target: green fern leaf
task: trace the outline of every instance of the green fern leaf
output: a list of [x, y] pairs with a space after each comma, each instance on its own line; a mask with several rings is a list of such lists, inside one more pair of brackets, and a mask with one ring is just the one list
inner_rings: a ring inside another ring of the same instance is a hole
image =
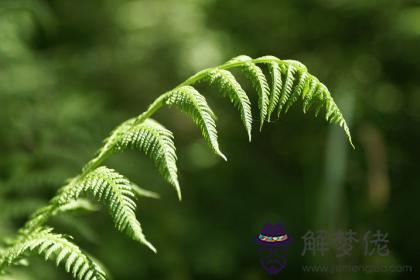
[[318, 89], [320, 85], [318, 79], [312, 76], [311, 75], [309, 79], [302, 95], [303, 103], [303, 111], [304, 113], [308, 112], [309, 109], [314, 100], [314, 96]]
[[152, 251], [156, 252], [155, 248], [146, 238], [143, 233], [140, 223], [137, 219], [135, 214], [136, 204], [134, 201], [135, 195], [132, 189], [132, 183], [112, 169], [103, 166], [97, 168], [63, 189], [53, 201], [56, 205], [66, 205], [79, 197], [82, 192], [92, 194], [95, 199], [101, 202], [104, 202], [107, 207], [117, 229], [122, 232], [126, 232], [129, 237], [144, 244], [149, 247]]
[[244, 73], [251, 82], [257, 93], [259, 97], [258, 103], [258, 107], [260, 110], [260, 130], [261, 130], [264, 122], [268, 113], [270, 90], [267, 81], [263, 72], [260, 67], [257, 66], [249, 56], [242, 55], [231, 59], [224, 65], [228, 65], [232, 63], [243, 63], [238, 65], [238, 66]]
[[293, 85], [295, 77], [296, 68], [292, 65], [294, 64], [289, 64], [285, 67], [286, 69], [284, 75], [284, 84], [282, 88], [281, 95], [279, 102], [278, 109], [278, 116], [280, 115], [283, 108], [286, 103], [289, 99], [292, 93], [293, 89]]
[[84, 193], [90, 194], [97, 200], [104, 203], [107, 207], [117, 229], [122, 232], [126, 232], [129, 237], [144, 244], [149, 247], [152, 251], [156, 252], [155, 247], [148, 241], [144, 235], [140, 223], [135, 216], [136, 203], [134, 202], [135, 194], [133, 190], [133, 184], [121, 175], [111, 169], [101, 166], [83, 176], [72, 180], [69, 184], [62, 188], [56, 196], [51, 200], [50, 204], [37, 211], [20, 231], [20, 235], [25, 235], [42, 226], [52, 217], [61, 212], [71, 209], [77, 199]]
[[[272, 89], [269, 102], [268, 116], [268, 120], [276, 104], [278, 104], [278, 116], [284, 109], [286, 113], [292, 105], [301, 97], [303, 101], [303, 110], [305, 114], [314, 105], [316, 116], [324, 107], [326, 112], [325, 117], [328, 122], [333, 123], [337, 123], [343, 128], [352, 147], [354, 148], [352, 141], [350, 132], [346, 122], [326, 86], [320, 82], [316, 77], [308, 73], [307, 67], [300, 62], [295, 60], [281, 60], [273, 56], [264, 56], [253, 60], [254, 63], [261, 63], [267, 65], [272, 77]], [[281, 78], [278, 77], [278, 70], [281, 69]], [[281, 91], [280, 98], [278, 93], [281, 87]]]
[[175, 189], [177, 191], [178, 197], [181, 201], [181, 192], [178, 180], [176, 160], [177, 160], [175, 145], [174, 145], [172, 132], [167, 129], [152, 119], [147, 119], [143, 122], [135, 125], [125, 132], [120, 142], [117, 143], [117, 149], [124, 149], [130, 146], [141, 150], [152, 159], [154, 160], [155, 164], [165, 180], [169, 182]]
[[160, 172], [166, 181], [174, 187], [177, 192], [179, 198], [181, 201], [181, 192], [178, 180], [176, 160], [177, 160], [175, 146], [173, 142], [173, 136], [172, 132], [168, 130], [157, 122], [151, 119], [147, 119], [140, 123], [136, 123], [136, 119], [134, 118], [125, 122], [113, 131], [105, 141], [101, 149], [98, 151], [97, 156], [86, 165], [85, 170], [89, 170], [103, 159], [107, 155], [130, 148], [141, 150], [154, 161]]
[[8, 267], [15, 264], [29, 253], [33, 253], [44, 256], [45, 260], [55, 259], [56, 266], [63, 262], [65, 263], [65, 269], [67, 272], [72, 274], [75, 279], [86, 280], [106, 280], [106, 274], [100, 266], [93, 259], [82, 252], [78, 246], [71, 242], [62, 235], [53, 233], [51, 228], [38, 228], [28, 235], [23, 237], [15, 244], [2, 251], [0, 258], [0, 273]]
[[311, 75], [308, 75], [305, 86], [302, 92], [303, 105], [303, 109], [304, 113], [308, 112], [311, 106], [316, 105], [315, 114], [317, 115], [321, 109], [325, 107], [325, 119], [330, 123], [338, 123], [340, 127], [342, 127], [346, 134], [351, 146], [354, 148], [349, 128], [343, 116], [335, 102], [332, 97], [327, 87], [322, 83], [315, 77]]
[[177, 88], [170, 92], [165, 96], [164, 103], [169, 106], [175, 105], [182, 111], [191, 117], [201, 131], [204, 138], [214, 152], [225, 160], [227, 160], [224, 154], [220, 151], [215, 121], [215, 115], [208, 105], [204, 96], [203, 96], [191, 86], [184, 86]]
[[291, 95], [287, 101], [285, 105], [285, 112], [287, 113], [290, 108], [299, 98], [301, 96], [306, 84], [308, 77], [308, 72], [303, 71], [305, 72], [298, 71], [297, 74], [296, 83], [294, 87], [294, 90]]
[[248, 97], [245, 92], [232, 74], [232, 73], [226, 70], [220, 69], [215, 69], [208, 74], [208, 78], [211, 85], [216, 85], [219, 90], [226, 96], [230, 99], [231, 103], [235, 106], [240, 113], [243, 124], [247, 132], [249, 140], [251, 141], [252, 118], [251, 105]]
[[272, 85], [269, 102], [267, 119], [270, 121], [271, 115], [279, 101], [282, 89], [283, 84], [281, 74], [280, 64], [273, 62], [267, 64], [271, 76], [272, 84]]

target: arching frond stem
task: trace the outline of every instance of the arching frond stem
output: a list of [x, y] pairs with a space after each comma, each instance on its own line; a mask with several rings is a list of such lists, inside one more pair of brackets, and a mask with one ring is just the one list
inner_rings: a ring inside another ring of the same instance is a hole
[[[152, 159], [167, 182], [174, 186], [181, 200], [181, 195], [177, 172], [175, 147], [172, 132], [150, 118], [164, 106], [174, 106], [189, 116], [198, 127], [209, 146], [216, 154], [226, 159], [219, 146], [214, 114], [204, 96], [193, 87], [200, 81], [220, 79], [219, 90], [223, 92], [238, 109], [250, 140], [252, 123], [251, 102], [239, 83], [228, 70], [238, 67], [251, 83], [258, 95], [258, 107], [260, 111], [260, 130], [265, 121], [269, 121], [274, 109], [278, 107], [278, 114], [285, 112], [300, 98], [302, 100], [304, 113], [314, 107], [316, 116], [321, 108], [325, 109], [325, 120], [331, 123], [336, 123], [343, 128], [352, 147], [354, 148], [346, 121], [325, 85], [309, 73], [305, 65], [295, 60], [282, 60], [273, 56], [265, 56], [253, 59], [247, 56], [238, 56], [221, 65], [205, 69], [190, 77], [174, 88], [161, 95], [150, 104], [146, 111], [134, 118], [126, 121], [116, 128], [105, 141], [93, 159], [86, 164], [79, 175], [70, 180], [47, 205], [37, 210], [20, 230], [16, 238], [10, 242], [10, 246], [0, 251], [0, 271], [13, 263], [27, 252], [39, 249], [38, 254], [45, 254], [47, 259], [53, 254], [57, 259], [57, 264], [68, 256], [66, 270], [71, 272], [80, 279], [105, 279], [105, 275], [74, 243], [44, 227], [47, 221], [57, 214], [79, 208], [94, 209], [94, 207], [79, 198], [81, 194], [87, 194], [106, 205], [117, 229], [156, 252], [155, 248], [144, 236], [140, 223], [136, 218], [135, 211], [136, 207], [135, 196], [158, 197], [156, 193], [144, 190], [132, 183], [114, 170], [103, 166], [104, 161], [114, 153], [127, 148], [136, 148], [142, 151]], [[260, 64], [266, 65], [271, 75], [271, 90]]]

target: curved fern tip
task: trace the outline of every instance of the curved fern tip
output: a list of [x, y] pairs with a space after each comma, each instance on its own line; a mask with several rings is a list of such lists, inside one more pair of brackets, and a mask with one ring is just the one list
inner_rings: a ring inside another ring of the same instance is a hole
[[349, 143], [353, 149], [354, 151], [355, 149], [355, 147], [352, 141], [352, 139], [349, 127], [348, 127], [346, 122], [344, 120], [343, 128], [346, 134], [347, 138], [349, 142]]
[[227, 162], [228, 161], [226, 156], [220, 151], [217, 151], [217, 153], [223, 160]]
[[259, 130], [261, 133], [263, 126], [264, 122], [262, 120], [260, 124]]
[[352, 141], [352, 138], [350, 134], [351, 133], [347, 134], [348, 140], [350, 144], [354, 151], [356, 149], [355, 146]]
[[355, 150], [356, 149], [354, 144], [353, 144], [351, 135], [346, 133], [347, 138], [349, 143], [353, 150]]
[[144, 238], [145, 239], [141, 240], [141, 244], [142, 243], [146, 246], [156, 254], [157, 254], [157, 249], [148, 241]]
[[180, 201], [182, 201], [182, 195], [180, 187], [178, 183], [178, 182], [175, 183], [175, 187], [177, 194], [179, 202]]

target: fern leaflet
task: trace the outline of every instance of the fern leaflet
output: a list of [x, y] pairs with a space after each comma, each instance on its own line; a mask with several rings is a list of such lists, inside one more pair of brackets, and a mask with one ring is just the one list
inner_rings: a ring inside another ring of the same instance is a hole
[[178, 180], [177, 173], [175, 146], [173, 142], [173, 136], [172, 132], [168, 130], [157, 122], [151, 119], [147, 119], [140, 123], [136, 123], [136, 119], [130, 119], [122, 124], [112, 132], [110, 136], [106, 139], [104, 144], [98, 152], [96, 157], [93, 159], [86, 165], [85, 170], [90, 170], [98, 164], [107, 155], [130, 148], [141, 150], [154, 161], [160, 172], [166, 181], [170, 183], [176, 189], [179, 199], [181, 199], [181, 192]]
[[225, 160], [227, 160], [225, 155], [220, 150], [217, 138], [218, 138], [215, 121], [215, 115], [208, 105], [205, 98], [196, 90], [190, 86], [183, 86], [168, 93], [164, 101], [166, 105], [170, 106], [174, 105], [191, 117], [201, 131], [204, 138], [214, 152]]
[[258, 107], [260, 110], [260, 130], [261, 130], [264, 122], [268, 113], [269, 97], [269, 87], [265, 76], [260, 68], [254, 63], [250, 57], [245, 55], [241, 55], [230, 60], [225, 64], [235, 63], [239, 62], [242, 63], [239, 68], [242, 70], [251, 82], [257, 93], [259, 97], [258, 102]]
[[135, 214], [136, 204], [134, 201], [135, 196], [131, 182], [113, 170], [103, 166], [97, 168], [80, 178], [75, 178], [67, 185], [61, 189], [57, 195], [51, 201], [49, 205], [36, 212], [27, 223], [20, 233], [24, 235], [43, 225], [52, 217], [63, 211], [63, 209], [68, 209], [70, 205], [84, 193], [90, 194], [97, 200], [104, 203], [107, 207], [117, 229], [122, 232], [126, 232], [129, 237], [144, 244], [149, 247], [152, 251], [156, 252], [155, 248], [144, 236], [140, 223], [137, 219]]
[[220, 69], [216, 69], [210, 72], [208, 76], [211, 85], [216, 85], [219, 90], [226, 96], [230, 99], [231, 103], [235, 106], [240, 113], [242, 121], [248, 135], [249, 140], [251, 141], [252, 118], [251, 105], [248, 97], [245, 92], [232, 74], [232, 73], [226, 70]]
[[65, 270], [73, 275], [74, 279], [87, 280], [102, 280], [107, 279], [106, 275], [102, 268], [88, 256], [80, 250], [78, 246], [71, 242], [62, 235], [53, 233], [51, 228], [38, 228], [22, 238], [15, 244], [2, 251], [0, 258], [0, 271], [3, 271], [7, 267], [16, 263], [30, 252], [34, 252], [39, 255], [43, 255], [46, 260], [54, 259], [57, 266], [64, 261]]

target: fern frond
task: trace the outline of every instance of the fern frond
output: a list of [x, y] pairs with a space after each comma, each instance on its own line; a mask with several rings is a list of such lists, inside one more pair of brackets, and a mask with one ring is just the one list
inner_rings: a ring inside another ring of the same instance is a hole
[[208, 105], [206, 99], [197, 90], [190, 86], [182, 86], [171, 91], [167, 94], [164, 100], [164, 103], [169, 106], [175, 105], [182, 111], [191, 117], [201, 131], [204, 138], [214, 152], [225, 160], [227, 160], [225, 155], [220, 151], [215, 121], [215, 115]]
[[292, 93], [294, 80], [295, 78], [295, 74], [296, 70], [293, 64], [289, 64], [284, 68], [286, 68], [284, 72], [284, 84], [282, 88], [281, 95], [279, 100], [278, 109], [278, 116], [280, 115], [283, 108], [287, 101], [289, 100]]
[[314, 100], [314, 96], [318, 89], [320, 85], [318, 79], [312, 76], [309, 77], [309, 78], [302, 94], [303, 104], [303, 113], [307, 113], [310, 107]]
[[237, 109], [240, 113], [243, 124], [247, 132], [249, 140], [251, 141], [252, 117], [251, 106], [250, 101], [248, 97], [245, 92], [232, 74], [232, 73], [226, 70], [220, 69], [215, 69], [208, 74], [208, 79], [211, 85], [216, 85], [219, 90], [223, 94], [228, 97], [231, 102]]
[[283, 85], [283, 81], [282, 81], [280, 65], [276, 62], [272, 62], [267, 64], [271, 77], [272, 86], [269, 101], [268, 112], [267, 117], [268, 121], [270, 121], [271, 115], [279, 101]]
[[[162, 105], [170, 94], [184, 88], [195, 84], [200, 81], [211, 80], [215, 73], [220, 73], [220, 71], [227, 71], [223, 73], [230, 73], [229, 70], [236, 68], [242, 70], [253, 85], [259, 95], [258, 104], [260, 111], [260, 130], [266, 118], [270, 120], [272, 113], [277, 106], [279, 115], [284, 110], [286, 113], [290, 107], [302, 96], [305, 113], [312, 103], [316, 103], [319, 109], [326, 108], [326, 119], [330, 122], [338, 122], [344, 129], [351, 146], [354, 147], [352, 143], [350, 134], [346, 123], [328, 90], [318, 79], [309, 73], [305, 65], [298, 61], [294, 60], [282, 60], [273, 56], [265, 56], [253, 59], [245, 55], [241, 55], [230, 60], [222, 65], [206, 69], [199, 72], [189, 78], [174, 89], [157, 98], [149, 107], [146, 111], [137, 117], [136, 122], [141, 122], [153, 115]], [[266, 65], [271, 75], [271, 92], [264, 74], [259, 65]], [[319, 82], [325, 89], [322, 93], [314, 95], [313, 89]], [[238, 94], [244, 93], [236, 86], [231, 88]]]
[[0, 257], [0, 272], [2, 272], [8, 267], [15, 264], [29, 253], [33, 253], [44, 256], [45, 260], [54, 260], [57, 266], [63, 262], [66, 271], [72, 274], [73, 278], [83, 280], [106, 280], [106, 274], [98, 264], [91, 258], [81, 251], [79, 247], [60, 234], [53, 233], [51, 228], [38, 228], [28, 235], [23, 237], [14, 245], [2, 251]]
[[148, 119], [140, 124], [134, 125], [128, 130], [126, 132], [124, 136], [118, 144], [118, 149], [123, 149], [130, 146], [141, 150], [152, 159], [153, 159], [160, 172], [164, 178], [166, 180], [176, 189], [179, 199], [181, 199], [181, 192], [178, 180], [176, 160], [177, 160], [175, 145], [174, 145], [172, 132], [167, 129], [152, 119]]
[[290, 108], [299, 98], [301, 96], [306, 84], [307, 80], [309, 76], [308, 72], [299, 72], [298, 70], [297, 75], [297, 77], [295, 83], [295, 89], [292, 93], [290, 97], [287, 101], [285, 105], [285, 113], [287, 113]]
[[[351, 137], [350, 131], [344, 118], [333, 99], [327, 87], [315, 77], [309, 73], [305, 65], [298, 61], [294, 60], [281, 60], [273, 56], [265, 56], [251, 60], [257, 64], [266, 64], [268, 67], [272, 76], [273, 85], [269, 103], [268, 116], [270, 116], [272, 111], [278, 102], [278, 116], [285, 108], [285, 112], [301, 97], [303, 101], [303, 109], [304, 113], [308, 112], [309, 108], [314, 105], [316, 106], [315, 112], [316, 116], [322, 108], [325, 108], [325, 115], [326, 121], [333, 123], [337, 123], [343, 128], [352, 147], [354, 148]], [[280, 79], [277, 72], [280, 68], [281, 74]], [[279, 93], [279, 88], [281, 88], [281, 93], [279, 97]], [[278, 64], [278, 67], [273, 65]]]
[[245, 55], [241, 55], [228, 61], [226, 65], [239, 62], [238, 68], [242, 70], [247, 77], [251, 82], [257, 93], [259, 97], [258, 102], [258, 107], [260, 110], [260, 130], [261, 130], [264, 122], [268, 113], [268, 109], [269, 101], [270, 90], [265, 76], [263, 72], [253, 61], [251, 57]]
[[[95, 157], [83, 168], [82, 174], [71, 179], [46, 206], [36, 211], [7, 248], [0, 251], [0, 268], [17, 262], [25, 253], [38, 249], [39, 254], [44, 254], [46, 258], [55, 257], [58, 264], [66, 258], [66, 269], [79, 279], [105, 279], [105, 275], [91, 259], [80, 251], [78, 247], [59, 234], [55, 234], [43, 227], [50, 218], [60, 213], [78, 209], [94, 210], [94, 207], [79, 199], [82, 194], [89, 194], [98, 201], [106, 205], [116, 228], [156, 252], [152, 244], [148, 242], [136, 217], [135, 212], [136, 207], [135, 196], [158, 197], [155, 193], [143, 190], [115, 171], [102, 165], [106, 158], [116, 152], [131, 148], [139, 149], [152, 159], [162, 175], [176, 190], [180, 200], [181, 196], [177, 175], [176, 156], [172, 133], [154, 120], [150, 119], [154, 113], [164, 106], [175, 106], [192, 118], [210, 147], [214, 152], [226, 160], [219, 146], [214, 114], [204, 97], [192, 86], [201, 81], [208, 81], [222, 92], [240, 112], [241, 118], [250, 139], [251, 135], [252, 118], [249, 98], [233, 75], [229, 70], [236, 68], [242, 70], [257, 92], [260, 112], [260, 130], [266, 118], [269, 120], [276, 107], [279, 114], [286, 111], [301, 98], [305, 114], [311, 107], [315, 107], [315, 116], [324, 108], [326, 121], [339, 124], [344, 130], [351, 145], [353, 146], [349, 129], [343, 116], [326, 86], [313, 76], [303, 64], [294, 60], [281, 60], [273, 56], [265, 56], [253, 59], [247, 56], [238, 56], [221, 65], [200, 71], [173, 89], [161, 95], [140, 115], [123, 123], [115, 129], [105, 141]], [[271, 77], [271, 89], [268, 84], [260, 65], [267, 66]]]
[[130, 148], [141, 150], [154, 161], [158, 169], [166, 181], [174, 187], [180, 200], [181, 200], [181, 192], [178, 180], [176, 160], [177, 160], [176, 151], [173, 141], [173, 133], [157, 122], [151, 119], [147, 119], [140, 123], [136, 123], [134, 119], [130, 119], [122, 124], [114, 130], [106, 140], [98, 152], [96, 157], [86, 165], [85, 170], [89, 170], [103, 160], [103, 156]]
[[83, 192], [91, 194], [97, 200], [104, 203], [108, 208], [110, 214], [114, 222], [115, 227], [120, 231], [125, 233], [134, 240], [144, 244], [156, 253], [155, 247], [145, 238], [140, 223], [137, 219], [135, 214], [136, 204], [134, 200], [135, 195], [132, 189], [132, 183], [124, 177], [112, 169], [103, 166], [97, 168], [63, 189], [53, 201], [58, 205], [65, 205], [77, 199]]
[[135, 200], [135, 194], [132, 188], [132, 183], [112, 169], [103, 166], [97, 168], [83, 176], [72, 180], [69, 184], [62, 188], [56, 196], [51, 200], [50, 204], [37, 211], [20, 231], [21, 235], [25, 235], [42, 226], [52, 217], [61, 212], [71, 209], [77, 199], [84, 193], [91, 194], [97, 201], [102, 202], [107, 206], [111, 217], [115, 226], [119, 231], [124, 232], [131, 238], [149, 247], [152, 251], [156, 252], [155, 248], [146, 238], [143, 233], [140, 223], [137, 219], [135, 213], [136, 205]]

